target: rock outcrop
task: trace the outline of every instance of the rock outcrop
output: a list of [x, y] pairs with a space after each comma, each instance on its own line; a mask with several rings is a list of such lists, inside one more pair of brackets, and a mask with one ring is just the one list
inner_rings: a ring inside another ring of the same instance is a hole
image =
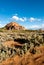
[[19, 24], [15, 22], [10, 22], [12, 23], [9, 23], [5, 26], [7, 30], [13, 30], [11, 29], [16, 30], [25, 30], [25, 28], [24, 27], [19, 25]]

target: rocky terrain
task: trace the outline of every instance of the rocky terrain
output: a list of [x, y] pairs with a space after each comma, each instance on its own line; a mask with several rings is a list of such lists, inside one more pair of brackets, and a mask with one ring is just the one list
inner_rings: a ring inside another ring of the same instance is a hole
[[[0, 29], [0, 65], [44, 65], [44, 32], [42, 31], [36, 31], [22, 30], [21, 31], [18, 29], [19, 30], [13, 29], [12, 30], [13, 26], [12, 29], [11, 26], [10, 24], [9, 27], [10, 27], [8, 30], [8, 28], [6, 29], [5, 28], [3, 29], [4, 28]], [[15, 25], [15, 24], [14, 23], [14, 25]], [[8, 27], [8, 24], [7, 26]], [[16, 26], [17, 26], [17, 25], [16, 24]], [[11, 29], [11, 31], [10, 29], [11, 28]]]

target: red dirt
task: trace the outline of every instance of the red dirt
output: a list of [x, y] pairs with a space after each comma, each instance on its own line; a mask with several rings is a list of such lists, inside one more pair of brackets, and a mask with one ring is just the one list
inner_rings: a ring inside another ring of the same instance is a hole
[[37, 47], [35, 48], [41, 51], [40, 55], [39, 53], [33, 54], [32, 54], [28, 52], [24, 55], [21, 57], [17, 55], [4, 61], [3, 60], [1, 64], [0, 62], [0, 65], [44, 65], [44, 46], [40, 46], [42, 47]]
[[20, 42], [12, 41], [7, 41], [2, 44], [5, 46], [9, 46], [7, 47], [16, 46], [23, 46], [23, 44], [18, 43]]

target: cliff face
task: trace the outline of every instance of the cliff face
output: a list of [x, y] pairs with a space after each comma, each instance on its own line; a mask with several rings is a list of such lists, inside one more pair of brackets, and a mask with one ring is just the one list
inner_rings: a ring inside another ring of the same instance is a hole
[[13, 30], [11, 29], [18, 30], [25, 30], [25, 28], [24, 27], [19, 25], [19, 24], [15, 22], [10, 22], [12, 23], [8, 23], [5, 27], [7, 28], [5, 29], [11, 30], [9, 29]]

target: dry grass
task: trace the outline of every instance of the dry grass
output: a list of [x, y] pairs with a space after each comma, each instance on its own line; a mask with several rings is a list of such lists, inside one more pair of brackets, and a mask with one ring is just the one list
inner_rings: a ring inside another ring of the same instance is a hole
[[44, 65], [44, 46], [39, 47], [35, 48], [41, 51], [40, 55], [39, 53], [37, 54], [32, 54], [28, 52], [24, 55], [21, 57], [17, 55], [11, 58], [7, 59], [4, 61], [3, 60], [1, 64], [0, 62], [0, 65]]

